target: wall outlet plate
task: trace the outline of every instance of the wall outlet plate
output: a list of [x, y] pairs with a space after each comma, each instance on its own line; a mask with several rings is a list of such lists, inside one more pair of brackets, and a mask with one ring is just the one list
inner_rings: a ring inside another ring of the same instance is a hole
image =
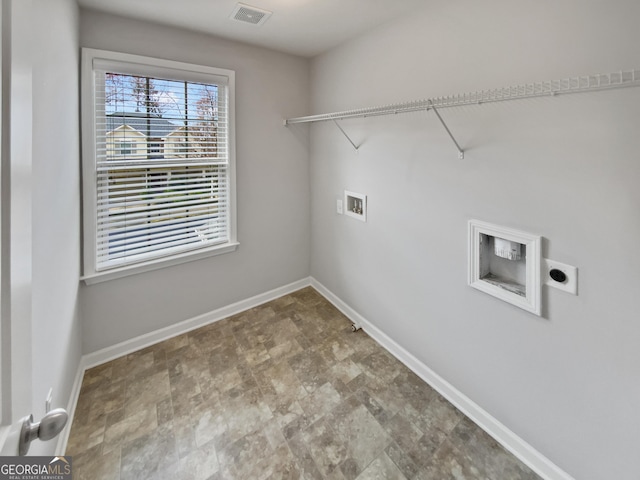
[[343, 213], [343, 203], [342, 199], [337, 199], [336, 204], [336, 210], [337, 214], [342, 215]]
[[[577, 267], [571, 266], [563, 263], [548, 259], [543, 259], [542, 277], [545, 285], [565, 291], [574, 295], [577, 295]], [[562, 272], [566, 278], [564, 281], [560, 282], [553, 279], [550, 273], [554, 269]]]

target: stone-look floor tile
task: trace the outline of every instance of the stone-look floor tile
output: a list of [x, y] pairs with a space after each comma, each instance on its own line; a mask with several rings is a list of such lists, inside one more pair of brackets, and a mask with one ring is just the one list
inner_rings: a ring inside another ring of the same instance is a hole
[[286, 444], [286, 440], [279, 422], [279, 418], [274, 418], [268, 421], [262, 431], [267, 439], [271, 447], [274, 449], [284, 444]]
[[423, 432], [400, 413], [398, 413], [384, 422], [383, 425], [385, 429], [392, 439], [399, 445], [401, 449], [408, 452], [419, 442], [423, 435]]
[[186, 480], [209, 480], [212, 476], [217, 475], [220, 469], [216, 451], [213, 444], [209, 443], [199, 448], [195, 448], [188, 452], [188, 454], [180, 458], [178, 469], [178, 478]]
[[261, 344], [245, 352], [244, 355], [248, 365], [253, 366], [258, 365], [270, 359], [269, 351], [267, 349], [263, 344]]
[[282, 427], [284, 437], [288, 440], [294, 437], [300, 433], [300, 432], [309, 427], [312, 423], [310, 418], [304, 414], [300, 414], [295, 416]]
[[89, 395], [88, 400], [91, 404], [88, 421], [92, 422], [105, 413], [109, 413], [120, 409], [124, 406], [125, 398], [125, 386], [126, 382], [122, 379], [117, 381], [110, 381], [93, 390]]
[[122, 446], [121, 471], [121, 480], [140, 480], [145, 479], [168, 478], [177, 471], [178, 459], [173, 432], [163, 426]]
[[271, 307], [273, 308], [274, 312], [282, 313], [284, 311], [289, 311], [289, 307], [295, 303], [295, 299], [290, 295], [287, 295], [270, 302]]
[[265, 395], [265, 400], [273, 411], [280, 411], [284, 408], [288, 409], [289, 405], [306, 397], [309, 394], [288, 362], [283, 361], [274, 364], [260, 373], [257, 380], [261, 390]]
[[510, 454], [492, 438], [468, 419], [464, 418], [459, 423], [451, 434], [451, 440], [461, 455], [487, 476], [491, 478], [496, 477], [511, 478], [515, 480], [539, 478], [536, 474]]
[[384, 453], [374, 460], [357, 478], [357, 480], [405, 480], [406, 478], [391, 459]]
[[269, 480], [298, 480], [303, 478], [301, 469], [287, 444], [285, 443], [275, 448], [273, 453], [270, 458], [266, 458], [261, 462], [267, 476], [265, 477]]
[[[435, 454], [415, 478], [417, 480], [484, 480], [488, 478], [484, 475], [482, 471], [453, 445], [449, 441], [445, 441]], [[488, 477], [491, 478], [502, 479], [507, 477], [497, 476], [499, 477]]]
[[123, 444], [131, 441], [153, 431], [157, 428], [157, 417], [155, 405], [148, 409], [137, 412], [106, 428], [104, 433], [103, 448], [103, 454], [118, 448]]
[[314, 349], [321, 355], [329, 367], [331, 367], [349, 358], [356, 352], [349, 347], [346, 335], [333, 335], [329, 332], [322, 332], [322, 336], [317, 343]]
[[324, 416], [340, 404], [343, 400], [342, 396], [337, 392], [331, 383], [325, 383], [311, 394], [299, 400], [299, 403], [306, 415], [312, 423]]
[[354, 395], [377, 420], [383, 423], [393, 416], [383, 408], [378, 402], [367, 390], [363, 388], [358, 390]]
[[66, 453], [74, 456], [74, 478], [97, 480], [108, 479], [234, 480], [257, 479], [278, 480], [299, 479], [338, 480], [397, 479], [534, 480], [539, 478], [363, 332], [351, 333], [349, 320], [310, 287], [276, 300], [85, 371]]
[[299, 303], [304, 306], [310, 307], [316, 305], [325, 304], [326, 300], [312, 287], [306, 287], [290, 294], [293, 299]]
[[224, 448], [220, 451], [218, 456], [222, 473], [230, 476], [232, 475], [237, 478], [257, 479], [266, 477], [262, 464], [264, 459], [270, 457], [273, 453], [267, 438], [262, 432], [255, 432], [244, 436]]
[[[407, 399], [412, 397], [403, 391], [405, 387], [400, 388], [393, 382], [385, 384], [380, 378], [374, 377], [369, 374], [364, 374], [364, 387], [361, 388], [366, 390], [371, 397], [383, 408], [388, 416], [392, 416], [399, 412], [401, 412], [410, 418], [417, 417], [420, 413]], [[425, 408], [427, 403], [425, 401]]]
[[347, 383], [347, 387], [354, 393], [355, 393], [362, 389], [366, 388], [369, 380], [367, 374], [361, 373]]
[[323, 420], [319, 420], [300, 433], [300, 437], [304, 442], [316, 465], [324, 477], [344, 478], [340, 470], [340, 466], [348, 457], [348, 450], [342, 438], [330, 427], [329, 423]]
[[87, 424], [82, 424], [74, 420], [71, 430], [66, 450], [68, 455], [77, 455], [97, 446], [101, 446], [104, 440], [106, 424], [106, 418], [102, 418], [100, 422], [96, 422]]
[[[81, 394], [87, 393], [105, 384], [110, 384], [113, 377], [113, 362], [107, 362], [107, 363], [88, 369], [84, 372], [80, 396]], [[115, 379], [122, 379], [116, 376]]]
[[297, 339], [299, 335], [295, 338], [286, 339], [285, 341], [277, 343], [275, 341], [268, 345], [265, 345], [268, 350], [269, 357], [275, 361], [285, 360], [303, 351], [303, 349], [300, 345]]
[[212, 409], [208, 410], [198, 410], [194, 420], [194, 427], [193, 431], [195, 444], [199, 447], [204, 445], [225, 434], [228, 429], [226, 420], [220, 409]]
[[72, 455], [72, 462], [73, 476], [74, 480], [120, 480], [120, 451], [118, 450], [102, 454], [100, 446], [96, 446], [87, 450], [80, 454], [74, 454], [70, 452], [66, 452], [67, 455]]
[[171, 397], [171, 393], [168, 370], [156, 372], [150, 375], [133, 380], [127, 381], [125, 407], [126, 416], [129, 416], [136, 412], [147, 410], [154, 406], [161, 400]]
[[133, 377], [152, 368], [154, 364], [154, 356], [153, 352], [147, 352], [145, 353], [138, 352], [124, 356], [112, 361], [112, 378], [123, 379]]
[[271, 322], [268, 326], [268, 333], [275, 344], [280, 344], [296, 338], [302, 333], [298, 328], [291, 318], [285, 317]]
[[[192, 399], [201, 394], [200, 384], [197, 378], [190, 375], [183, 375], [176, 377], [169, 377], [170, 387], [170, 397], [163, 399], [163, 401], [169, 401], [172, 407], [171, 412], [179, 416], [188, 416], [193, 406]], [[158, 413], [160, 418], [160, 410]]]
[[287, 439], [288, 445], [305, 479], [316, 480], [323, 480], [323, 477], [308, 449], [306, 445], [299, 434]]
[[307, 350], [295, 355], [288, 360], [288, 363], [295, 373], [306, 390], [311, 393], [327, 381], [328, 377], [328, 366], [321, 356], [315, 352]]
[[340, 466], [341, 473], [346, 480], [354, 480], [359, 475], [360, 471], [360, 467], [354, 458], [347, 458]]
[[392, 385], [392, 389], [400, 394], [404, 402], [411, 407], [417, 412], [423, 411], [431, 400], [436, 396], [438, 396], [437, 392], [423, 381], [415, 374], [407, 369], [403, 369], [394, 379]]
[[348, 358], [335, 364], [331, 368], [331, 376], [336, 379], [340, 380], [346, 384], [348, 384], [362, 373], [362, 370], [350, 359]]
[[247, 390], [231, 391], [221, 398], [221, 409], [220, 413], [225, 419], [227, 426], [227, 433], [232, 442], [248, 434], [264, 427], [267, 422], [273, 418], [272, 412], [262, 397], [258, 389]]
[[241, 353], [240, 349], [234, 341], [231, 341], [215, 348], [208, 353], [208, 360], [210, 372], [214, 375], [218, 374], [230, 368], [234, 368], [238, 364]]
[[406, 478], [411, 480], [417, 476], [420, 471], [420, 469], [406, 453], [401, 449], [397, 443], [392, 442], [385, 451], [387, 455], [396, 465]]
[[169, 421], [173, 420], [173, 410], [171, 398], [167, 398], [162, 400], [156, 404], [157, 414], [157, 419], [158, 425], [162, 425]]
[[456, 426], [464, 416], [461, 412], [439, 394], [435, 393], [425, 409], [413, 420], [417, 427], [426, 432], [433, 429], [437, 429], [447, 434], [453, 431]]
[[220, 325], [221, 321], [188, 333], [189, 341], [189, 345], [193, 347], [202, 354], [205, 354], [229, 342], [233, 337], [231, 332], [225, 331], [224, 326]]
[[119, 422], [122, 422], [125, 418], [125, 412], [124, 408], [121, 409], [107, 414], [106, 419], [105, 428], [108, 428]]
[[369, 355], [377, 351], [381, 348], [376, 342], [363, 331], [359, 329], [359, 331], [354, 332], [349, 336], [351, 344], [351, 348], [356, 352], [352, 358], [356, 361]]
[[332, 426], [347, 447], [348, 457], [354, 460], [358, 467], [358, 474], [389, 445], [391, 439], [382, 427], [365, 407], [354, 397], [350, 397], [331, 412], [327, 417]]
[[382, 350], [378, 350], [363, 358], [356, 362], [363, 372], [369, 376], [375, 378], [383, 384], [390, 384], [400, 372], [400, 363], [389, 354]]
[[431, 459], [435, 453], [440, 447], [447, 437], [444, 433], [437, 430], [433, 430], [424, 434], [416, 443], [406, 450], [405, 450], [411, 460], [420, 467], [424, 467]]
[[189, 338], [188, 334], [184, 334], [171, 338], [161, 343], [163, 347], [167, 353], [176, 351], [188, 346], [189, 344]]
[[237, 368], [233, 367], [217, 373], [215, 375], [211, 375], [211, 379], [215, 385], [216, 390], [221, 393], [226, 392], [241, 385], [243, 380]]

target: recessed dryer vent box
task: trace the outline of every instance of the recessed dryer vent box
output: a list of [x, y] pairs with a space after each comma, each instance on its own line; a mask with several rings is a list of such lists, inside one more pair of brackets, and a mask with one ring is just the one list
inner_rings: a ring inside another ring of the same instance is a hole
[[540, 254], [541, 242], [539, 236], [475, 220], [469, 220], [469, 255], [468, 282], [470, 286], [496, 297], [537, 315], [541, 312]]
[[367, 199], [366, 195], [348, 191], [345, 190], [344, 195], [344, 200], [345, 214], [353, 218], [366, 222], [367, 210]]

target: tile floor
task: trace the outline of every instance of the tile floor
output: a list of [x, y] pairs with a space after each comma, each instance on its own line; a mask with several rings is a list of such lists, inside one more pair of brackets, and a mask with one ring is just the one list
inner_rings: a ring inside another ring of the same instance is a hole
[[452, 406], [447, 401], [361, 331], [352, 333], [349, 321], [313, 289], [306, 288], [269, 303], [86, 371], [66, 452], [73, 457], [74, 479], [183, 479], [187, 480], [266, 479], [477, 479], [512, 480], [539, 478]]

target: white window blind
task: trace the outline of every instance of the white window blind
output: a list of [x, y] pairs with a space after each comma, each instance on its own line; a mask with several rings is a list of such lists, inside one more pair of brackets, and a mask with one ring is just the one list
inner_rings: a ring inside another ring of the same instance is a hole
[[94, 271], [99, 272], [227, 243], [231, 241], [230, 114], [228, 78], [222, 75], [212, 75], [159, 68], [122, 62], [92, 59], [94, 134], [94, 199]]

